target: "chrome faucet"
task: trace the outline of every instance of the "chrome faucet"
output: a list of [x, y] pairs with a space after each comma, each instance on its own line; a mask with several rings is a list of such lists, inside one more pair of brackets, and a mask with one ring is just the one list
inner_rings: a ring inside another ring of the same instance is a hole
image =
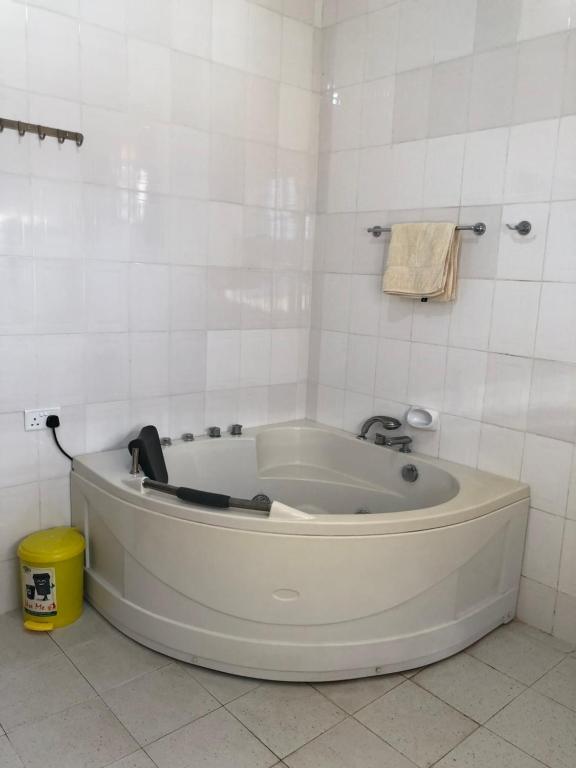
[[375, 437], [375, 444], [388, 447], [400, 446], [400, 453], [411, 453], [412, 438], [409, 436], [399, 436], [389, 437], [378, 432]]
[[396, 418], [388, 416], [375, 416], [366, 420], [363, 424], [360, 432], [357, 436], [357, 439], [366, 440], [369, 431], [374, 424], [379, 424], [386, 430], [394, 430], [400, 428], [401, 422]]

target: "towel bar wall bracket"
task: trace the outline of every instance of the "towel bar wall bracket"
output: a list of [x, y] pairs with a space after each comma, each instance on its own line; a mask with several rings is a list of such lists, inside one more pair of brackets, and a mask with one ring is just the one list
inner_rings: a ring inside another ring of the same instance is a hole
[[0, 134], [6, 129], [15, 130], [22, 137], [27, 133], [31, 133], [37, 135], [42, 142], [47, 136], [52, 137], [57, 139], [59, 144], [63, 144], [67, 140], [74, 141], [79, 148], [83, 144], [84, 138], [82, 133], [49, 127], [38, 124], [30, 123], [23, 121], [18, 121], [5, 118], [0, 118]]
[[[478, 222], [472, 225], [467, 225], [457, 226], [456, 229], [460, 231], [471, 231], [478, 236], [481, 236], [485, 234], [487, 228], [485, 223], [481, 222]], [[377, 225], [366, 230], [369, 233], [374, 237], [379, 238], [383, 233], [391, 231], [391, 227], [384, 227]]]

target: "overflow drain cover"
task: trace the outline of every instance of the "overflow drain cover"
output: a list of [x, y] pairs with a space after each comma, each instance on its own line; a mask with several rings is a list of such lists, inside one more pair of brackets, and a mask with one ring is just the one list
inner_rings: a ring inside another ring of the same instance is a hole
[[416, 481], [419, 476], [419, 472], [417, 468], [414, 464], [407, 464], [402, 467], [401, 474], [403, 479], [407, 482], [412, 483]]

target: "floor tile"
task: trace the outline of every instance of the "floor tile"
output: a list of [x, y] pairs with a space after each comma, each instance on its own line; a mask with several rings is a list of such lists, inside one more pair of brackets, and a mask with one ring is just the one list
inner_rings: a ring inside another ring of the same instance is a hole
[[565, 654], [568, 654], [575, 651], [576, 649], [574, 644], [524, 623], [516, 620], [507, 625], [518, 630], [537, 640], [545, 645]]
[[0, 736], [0, 764], [1, 768], [24, 768], [22, 762], [13, 748], [6, 736]]
[[296, 684], [266, 683], [226, 706], [237, 717], [262, 741], [281, 758], [294, 751], [344, 718], [345, 713], [308, 685]]
[[66, 651], [72, 647], [93, 639], [97, 636], [105, 634], [112, 635], [120, 633], [96, 611], [89, 604], [85, 603], [82, 616], [75, 622], [69, 626], [57, 629], [50, 633], [53, 640], [57, 643], [59, 647]]
[[518, 749], [491, 732], [481, 727], [436, 764], [435, 768], [543, 768], [543, 764]]
[[442, 662], [430, 666], [413, 678], [414, 682], [423, 687], [469, 717], [480, 723], [484, 722], [526, 689], [522, 684], [466, 654], [460, 654]]
[[183, 663], [183, 667], [205, 688], [222, 704], [226, 704], [252, 690], [261, 684], [261, 681], [251, 678], [232, 675], [196, 666]]
[[443, 756], [478, 727], [474, 722], [410, 681], [406, 681], [356, 714], [357, 718], [396, 749], [418, 765], [424, 768], [431, 765]]
[[101, 700], [96, 700], [75, 706], [65, 711], [36, 722], [33, 728], [28, 725], [22, 726], [11, 732], [10, 739], [15, 749], [22, 759], [27, 768], [101, 768], [137, 750], [138, 745]]
[[404, 680], [403, 675], [385, 675], [381, 676], [357, 679], [339, 682], [315, 684], [314, 687], [325, 696], [347, 712], [352, 714], [386, 693]]
[[514, 623], [499, 628], [468, 649], [468, 653], [483, 662], [527, 685], [532, 684], [564, 658], [565, 654], [557, 649], [554, 644], [543, 642], [538, 635], [527, 631], [522, 625]]
[[571, 709], [576, 711], [576, 658], [570, 656], [541, 678], [534, 686], [535, 689]]
[[285, 758], [285, 763], [291, 768], [413, 768], [413, 764], [399, 753], [356, 721], [350, 718], [342, 722]]
[[219, 702], [177, 664], [173, 664], [148, 673], [118, 687], [110, 689], [102, 694], [104, 699], [119, 719], [141, 745], [147, 744], [219, 707]]
[[141, 750], [111, 764], [105, 768], [156, 768], [156, 767], [152, 760], [144, 751]]
[[422, 667], [418, 667], [418, 668], [410, 670], [406, 670], [401, 673], [405, 678], [410, 679], [416, 675], [421, 671]]
[[5, 731], [10, 731], [19, 726], [59, 712], [96, 696], [95, 691], [67, 658], [62, 654], [9, 673], [0, 672], [0, 721]]
[[560, 704], [533, 690], [528, 690], [486, 723], [488, 728], [552, 768], [573, 768], [576, 764], [576, 713]]
[[22, 615], [20, 611], [14, 611], [0, 616], [0, 637], [2, 641], [0, 645], [0, 672], [9, 671], [23, 668], [38, 661], [46, 660], [61, 653], [58, 647], [47, 634], [27, 631], [23, 626]]
[[171, 663], [171, 659], [144, 647], [118, 632], [99, 634], [93, 639], [73, 646], [66, 650], [68, 656], [93, 686], [100, 692], [129, 681], [144, 673], [149, 672], [167, 665]]
[[268, 768], [276, 764], [277, 758], [223, 707], [166, 736], [146, 747], [146, 750], [159, 768], [236, 768]]

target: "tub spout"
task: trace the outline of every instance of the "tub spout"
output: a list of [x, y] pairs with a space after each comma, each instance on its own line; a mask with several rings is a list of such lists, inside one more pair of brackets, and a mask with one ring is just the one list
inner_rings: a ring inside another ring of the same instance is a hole
[[357, 436], [357, 439], [366, 440], [369, 431], [374, 424], [379, 424], [386, 430], [394, 430], [400, 428], [401, 422], [394, 417], [386, 416], [375, 416], [366, 420], [363, 424], [360, 432]]

